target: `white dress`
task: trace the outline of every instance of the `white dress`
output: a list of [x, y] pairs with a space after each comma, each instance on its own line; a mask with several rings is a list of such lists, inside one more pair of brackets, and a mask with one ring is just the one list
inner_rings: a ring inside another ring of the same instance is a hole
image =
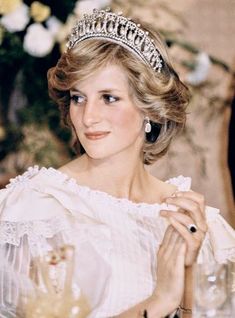
[[[172, 208], [164, 204], [158, 204], [134, 203], [126, 199], [119, 199], [100, 191], [91, 190], [87, 187], [78, 185], [75, 180], [52, 168], [44, 168], [32, 167], [22, 175], [17, 177], [4, 189], [0, 191], [0, 317], [15, 317], [14, 308], [18, 301], [20, 293], [30, 290], [29, 272], [32, 272], [33, 265], [36, 258], [65, 243], [73, 244], [76, 248], [76, 263], [73, 289], [80, 288], [90, 301], [93, 310], [89, 317], [112, 317], [128, 309], [151, 295], [157, 283], [156, 272], [156, 256], [167, 226], [167, 220], [159, 215], [159, 210]], [[198, 262], [206, 262], [214, 259], [218, 262], [229, 260], [235, 261], [235, 232], [226, 222], [215, 208], [207, 207], [206, 214], [209, 229], [198, 257]], [[192, 179], [181, 176], [166, 181], [177, 186], [179, 190], [186, 191], [190, 189]], [[62, 272], [54, 278], [59, 282]]]

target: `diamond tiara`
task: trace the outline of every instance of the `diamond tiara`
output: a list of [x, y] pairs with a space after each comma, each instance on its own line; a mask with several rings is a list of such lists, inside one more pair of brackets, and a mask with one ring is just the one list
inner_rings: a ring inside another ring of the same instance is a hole
[[115, 14], [108, 9], [106, 10], [100, 10], [94, 9], [91, 15], [84, 14], [83, 19], [77, 22], [70, 35], [67, 45], [67, 50], [69, 50], [82, 41], [88, 39], [105, 39], [118, 44], [133, 52], [153, 69], [154, 71], [161, 72], [162, 64], [163, 62], [161, 56], [154, 43], [154, 40], [149, 37], [149, 33], [140, 28], [140, 24], [136, 24], [128, 18], [124, 17], [121, 13]]

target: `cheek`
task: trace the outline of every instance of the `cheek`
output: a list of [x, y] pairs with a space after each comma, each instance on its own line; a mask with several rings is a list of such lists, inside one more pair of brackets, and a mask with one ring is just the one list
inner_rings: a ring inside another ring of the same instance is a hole
[[126, 109], [121, 111], [119, 111], [115, 113], [115, 116], [113, 116], [113, 123], [115, 123], [118, 127], [125, 128], [130, 132], [131, 131], [139, 131], [142, 127], [143, 119], [141, 114], [135, 109]]
[[75, 114], [73, 109], [70, 105], [69, 109], [69, 113], [70, 119], [72, 122], [73, 124], [74, 122], [74, 118]]
[[79, 108], [71, 107], [69, 109], [69, 113], [70, 119], [74, 126], [76, 126], [80, 123], [81, 115], [79, 111]]

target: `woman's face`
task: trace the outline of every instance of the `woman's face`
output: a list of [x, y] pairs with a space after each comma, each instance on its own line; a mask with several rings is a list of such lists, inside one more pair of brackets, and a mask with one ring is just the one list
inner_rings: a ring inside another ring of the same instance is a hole
[[77, 82], [70, 92], [71, 99], [70, 104], [70, 116], [80, 142], [85, 150], [88, 156], [94, 159], [103, 159], [124, 152], [129, 152], [133, 155], [134, 151], [138, 155], [140, 154], [144, 140], [143, 115], [133, 103], [131, 98], [127, 75], [121, 67], [115, 64], [111, 64], [97, 71], [85, 80]]

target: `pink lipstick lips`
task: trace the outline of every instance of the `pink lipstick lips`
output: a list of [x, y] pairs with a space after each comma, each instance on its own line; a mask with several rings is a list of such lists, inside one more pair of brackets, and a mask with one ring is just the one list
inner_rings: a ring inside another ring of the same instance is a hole
[[99, 131], [95, 132], [85, 133], [86, 138], [90, 140], [96, 140], [101, 139], [105, 137], [110, 133], [108, 132]]

